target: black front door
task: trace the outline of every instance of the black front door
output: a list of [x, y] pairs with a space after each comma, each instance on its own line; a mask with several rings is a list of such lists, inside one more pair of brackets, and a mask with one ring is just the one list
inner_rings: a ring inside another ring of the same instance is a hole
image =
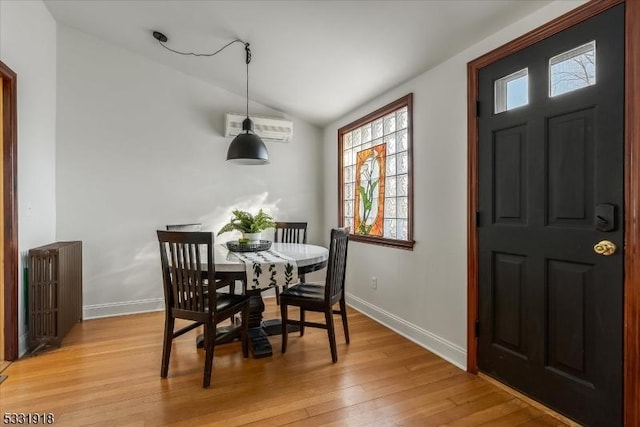
[[624, 5], [618, 6], [479, 70], [479, 205], [478, 228], [479, 254], [479, 334], [478, 361], [480, 370], [583, 424], [597, 426], [622, 426], [623, 392], [623, 211]]

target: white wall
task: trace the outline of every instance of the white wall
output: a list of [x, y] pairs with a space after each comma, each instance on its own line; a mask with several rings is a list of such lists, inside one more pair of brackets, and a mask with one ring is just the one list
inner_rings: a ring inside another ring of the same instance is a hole
[[[56, 199], [55, 194], [55, 132], [56, 110], [56, 23], [42, 1], [13, 1], [1, 0], [0, 5], [0, 60], [17, 73], [18, 139], [18, 183], [18, 239], [19, 253], [24, 254], [28, 249], [52, 242], [55, 238]], [[23, 255], [19, 263], [19, 319], [20, 355], [26, 350], [23, 280]]]
[[[238, 166], [225, 161], [230, 138], [223, 138], [225, 112], [242, 112], [245, 108], [245, 99], [63, 25], [58, 26], [58, 140], [56, 153], [57, 169], [57, 236], [59, 240], [78, 239], [84, 243], [84, 295], [85, 317], [92, 317], [157, 309], [163, 306], [156, 230], [172, 223], [204, 222], [205, 227], [215, 231], [230, 218], [230, 210], [235, 207], [255, 209], [264, 207], [280, 220], [305, 220], [309, 222], [310, 242], [323, 241], [322, 195], [317, 183], [322, 181], [321, 130], [294, 118], [294, 140], [288, 143], [267, 143], [272, 164], [264, 166]], [[263, 106], [250, 104], [251, 114], [283, 116]], [[221, 59], [220, 66], [233, 66]]]
[[[582, 1], [558, 1], [513, 24], [412, 80], [370, 102], [324, 129], [325, 183], [325, 216], [328, 226], [334, 225], [337, 217], [337, 129], [410, 92], [414, 93], [413, 129], [414, 167], [414, 235], [416, 242], [413, 252], [355, 242], [350, 243], [347, 278], [348, 301], [351, 305], [444, 357], [460, 367], [466, 367], [467, 274], [466, 243], [467, 152], [466, 111], [467, 104], [466, 63], [579, 5]], [[378, 278], [377, 291], [370, 287], [372, 275]]]

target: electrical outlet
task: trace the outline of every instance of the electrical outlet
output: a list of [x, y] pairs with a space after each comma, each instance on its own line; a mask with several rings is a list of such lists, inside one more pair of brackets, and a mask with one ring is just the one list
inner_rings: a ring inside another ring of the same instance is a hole
[[377, 289], [377, 277], [373, 276], [371, 281], [371, 285], [372, 289]]

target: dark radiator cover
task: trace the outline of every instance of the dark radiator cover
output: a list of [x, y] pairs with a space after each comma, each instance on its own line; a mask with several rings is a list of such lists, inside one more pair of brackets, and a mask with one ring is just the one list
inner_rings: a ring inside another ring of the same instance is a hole
[[59, 347], [63, 339], [75, 323], [82, 321], [82, 241], [70, 241], [68, 242], [57, 242], [29, 250], [29, 288], [28, 292], [29, 314], [29, 350], [33, 352], [42, 347], [52, 345]]

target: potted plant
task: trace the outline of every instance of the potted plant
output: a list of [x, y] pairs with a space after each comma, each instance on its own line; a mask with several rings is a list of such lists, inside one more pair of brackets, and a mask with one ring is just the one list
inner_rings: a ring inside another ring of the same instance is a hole
[[233, 211], [233, 216], [230, 221], [219, 230], [217, 235], [230, 231], [237, 230], [243, 233], [243, 239], [238, 240], [240, 243], [250, 241], [259, 241], [261, 236], [261, 232], [266, 229], [275, 227], [275, 223], [272, 217], [261, 210], [255, 215], [253, 215], [248, 212], [237, 209]]

